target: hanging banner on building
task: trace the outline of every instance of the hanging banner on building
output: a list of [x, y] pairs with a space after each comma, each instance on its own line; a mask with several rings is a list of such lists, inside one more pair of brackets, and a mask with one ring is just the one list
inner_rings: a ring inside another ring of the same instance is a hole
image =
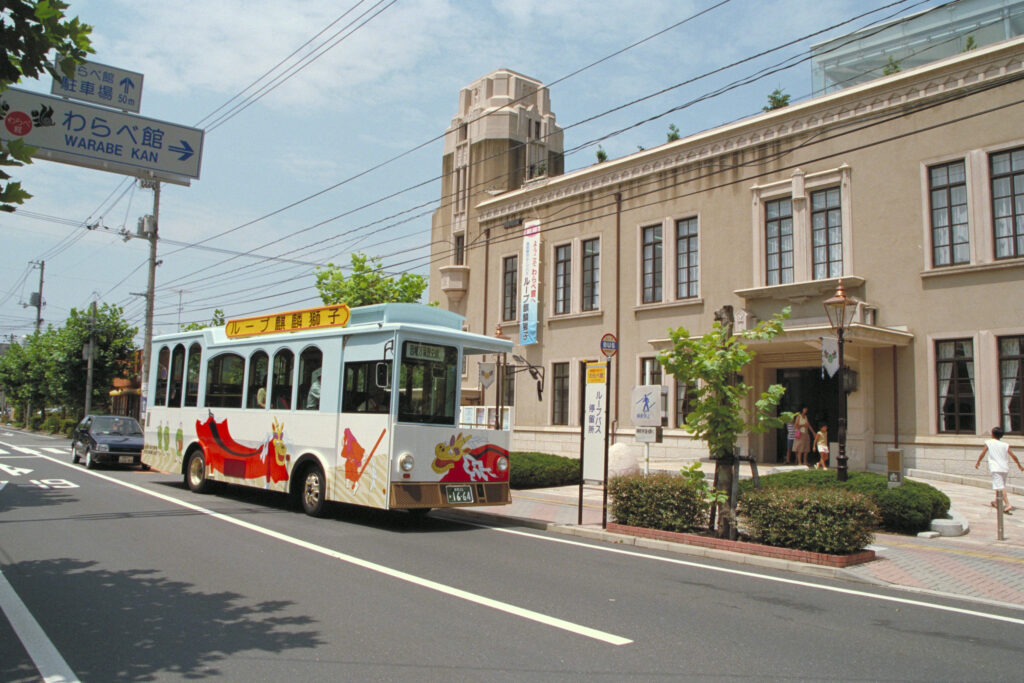
[[604, 465], [607, 429], [608, 363], [587, 363], [586, 370], [585, 398], [581, 423], [583, 446], [583, 479], [587, 481], [602, 482], [604, 478]]
[[479, 363], [479, 384], [485, 389], [489, 388], [494, 383], [496, 364], [492, 362], [485, 363]]
[[525, 222], [524, 227], [521, 287], [520, 290], [520, 345], [537, 344], [538, 301], [539, 279], [540, 222], [536, 220]]
[[835, 375], [839, 368], [838, 355], [838, 339], [829, 337], [821, 337], [822, 359], [822, 378], [831, 377]]

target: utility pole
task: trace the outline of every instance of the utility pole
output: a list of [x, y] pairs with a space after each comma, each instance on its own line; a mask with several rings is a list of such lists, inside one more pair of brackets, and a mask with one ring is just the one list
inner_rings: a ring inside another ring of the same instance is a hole
[[95, 346], [96, 313], [97, 307], [96, 301], [93, 301], [91, 307], [89, 338], [84, 350], [87, 361], [87, 373], [84, 416], [88, 416], [91, 411]]
[[[41, 312], [41, 308], [43, 304], [43, 287], [44, 277], [45, 261], [31, 262], [40, 267], [39, 289], [30, 300], [29, 306], [33, 305], [37, 308], [36, 329], [38, 333], [41, 329], [42, 319]], [[34, 298], [34, 303], [31, 299]]]
[[140, 417], [145, 420], [146, 398], [148, 394], [149, 370], [150, 365], [153, 330], [155, 279], [157, 262], [157, 247], [159, 214], [160, 182], [156, 180], [150, 181], [140, 181], [140, 185], [144, 188], [153, 189], [154, 195], [153, 212], [151, 218], [151, 223], [147, 224], [146, 234], [150, 242], [150, 251], [146, 297], [146, 312], [143, 353], [142, 358]]

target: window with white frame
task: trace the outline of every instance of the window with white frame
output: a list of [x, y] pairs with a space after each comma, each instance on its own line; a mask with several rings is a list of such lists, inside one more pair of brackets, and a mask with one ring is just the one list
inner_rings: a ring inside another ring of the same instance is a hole
[[965, 163], [963, 159], [932, 166], [928, 168], [932, 253], [932, 264], [937, 267], [970, 262], [970, 241], [968, 215], [966, 171]]
[[698, 220], [695, 216], [676, 221], [676, 299], [694, 298], [699, 296], [699, 263]]
[[512, 255], [504, 258], [502, 262], [502, 321], [515, 321], [518, 307], [518, 255]]
[[642, 285], [642, 303], [649, 303], [662, 302], [662, 226], [659, 224], [643, 227], [641, 231]]
[[554, 256], [554, 314], [566, 314], [572, 311], [572, 290], [571, 286], [572, 272], [572, 244], [556, 245]]
[[1022, 386], [1024, 386], [1024, 335], [998, 337], [1000, 388], [1000, 406], [1001, 414], [1000, 423], [1006, 433], [1024, 434], [1024, 402], [1022, 402]]
[[975, 370], [973, 342], [970, 338], [937, 341], [935, 350], [938, 420], [938, 431], [945, 433], [976, 433], [975, 383]]
[[465, 234], [460, 232], [454, 236], [453, 255], [453, 261], [454, 265], [464, 265], [465, 257]]
[[553, 425], [568, 425], [569, 421], [569, 362], [552, 363], [552, 407], [551, 420]]
[[825, 279], [843, 276], [842, 237], [841, 192], [839, 187], [833, 187], [811, 192], [811, 223], [813, 279]]
[[686, 428], [686, 417], [693, 411], [694, 405], [694, 392], [695, 386], [692, 384], [687, 384], [677, 381], [675, 386], [676, 390], [675, 404], [676, 402], [675, 425], [678, 428]]
[[765, 202], [765, 268], [768, 285], [786, 284], [794, 281], [794, 250], [792, 201], [790, 196]]
[[598, 310], [600, 303], [600, 238], [590, 238], [582, 241], [582, 262], [581, 266], [582, 284], [582, 295], [581, 310], [586, 311]]
[[1012, 258], [1024, 256], [1024, 147], [990, 154], [990, 165], [995, 255], [996, 259]]

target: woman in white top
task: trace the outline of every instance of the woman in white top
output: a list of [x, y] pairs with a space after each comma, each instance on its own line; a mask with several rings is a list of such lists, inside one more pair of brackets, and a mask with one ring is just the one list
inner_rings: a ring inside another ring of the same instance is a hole
[[996, 427], [991, 430], [992, 438], [987, 440], [983, 449], [976, 463], [975, 468], [979, 467], [982, 460], [987, 454], [989, 468], [992, 478], [992, 486], [996, 496], [995, 500], [991, 503], [992, 507], [997, 507], [999, 503], [999, 492], [1002, 491], [1003, 503], [1005, 505], [1004, 512], [1009, 513], [1016, 508], [1009, 504], [1005, 489], [1009, 468], [1008, 457], [1012, 459], [1023, 472], [1024, 468], [1007, 443], [1001, 441], [1004, 434], [1003, 428]]

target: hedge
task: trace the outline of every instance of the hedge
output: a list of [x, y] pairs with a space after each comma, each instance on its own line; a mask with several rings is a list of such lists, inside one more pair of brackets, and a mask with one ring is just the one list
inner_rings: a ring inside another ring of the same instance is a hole
[[574, 458], [534, 452], [511, 452], [509, 456], [510, 484], [511, 489], [520, 489], [543, 488], [580, 484], [580, 461]]
[[[924, 483], [904, 480], [902, 486], [889, 488], [885, 475], [866, 472], [849, 472], [847, 482], [838, 482], [835, 470], [807, 470], [779, 473], [761, 477], [761, 486], [765, 488], [812, 488], [841, 489], [866, 495], [876, 504], [879, 513], [880, 527], [884, 530], [899, 533], [915, 533], [929, 529], [932, 519], [946, 517], [950, 506], [949, 498], [936, 488]], [[751, 480], [740, 481], [741, 499], [754, 489]]]
[[844, 554], [860, 551], [871, 542], [873, 530], [878, 524], [877, 507], [869, 496], [844, 489], [821, 487], [789, 488], [770, 487], [764, 489], [746, 491], [741, 501], [740, 514], [746, 517], [749, 531], [753, 537], [768, 545], [823, 553]]
[[667, 531], [686, 532], [697, 530], [707, 530], [710, 505], [704, 502], [695, 485], [684, 477], [667, 473], [655, 473], [644, 477], [641, 473], [611, 478], [608, 487], [611, 514], [619, 524]]

